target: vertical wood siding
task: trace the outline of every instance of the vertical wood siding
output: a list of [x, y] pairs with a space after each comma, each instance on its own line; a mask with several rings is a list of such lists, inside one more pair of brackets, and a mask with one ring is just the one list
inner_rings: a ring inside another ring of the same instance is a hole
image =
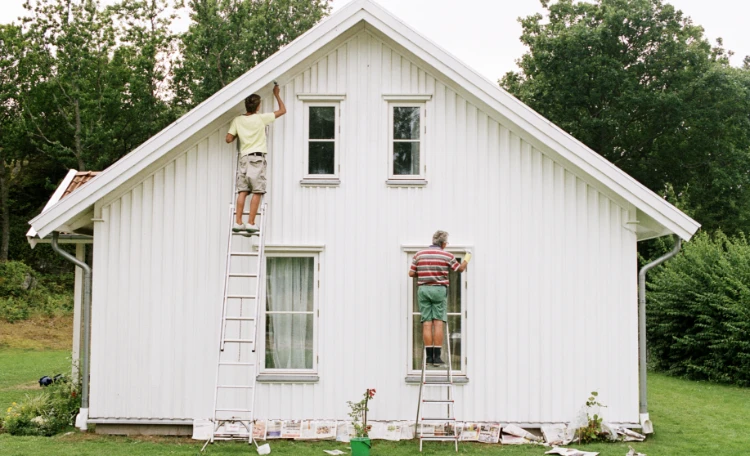
[[[408, 360], [407, 256], [401, 245], [428, 242], [436, 228], [449, 231], [451, 244], [472, 246], [476, 255], [467, 272], [465, 350], [469, 383], [457, 388], [457, 419], [530, 423], [568, 421], [594, 389], [599, 392], [609, 421], [638, 422], [636, 259], [636, 236], [624, 227], [630, 213], [457, 94], [451, 84], [422, 68], [364, 30], [288, 79], [281, 91], [290, 113], [273, 125], [269, 158], [269, 207], [268, 243], [290, 245], [321, 244], [318, 335], [320, 382], [313, 384], [259, 384], [256, 405], [259, 418], [346, 418], [346, 400], [356, 399], [366, 387], [378, 389], [371, 419], [414, 419], [418, 387], [405, 383]], [[100, 210], [104, 222], [96, 225], [91, 417], [206, 418], [211, 414], [227, 225], [226, 207], [231, 197], [233, 148], [222, 143], [228, 125], [216, 125], [217, 130]], [[426, 166], [426, 187], [387, 187], [388, 168], [387, 93], [433, 94], [427, 105]], [[300, 186], [304, 173], [303, 103], [296, 98], [297, 93], [344, 93], [340, 144], [341, 184], [337, 187]], [[272, 110], [268, 96], [263, 110]]]

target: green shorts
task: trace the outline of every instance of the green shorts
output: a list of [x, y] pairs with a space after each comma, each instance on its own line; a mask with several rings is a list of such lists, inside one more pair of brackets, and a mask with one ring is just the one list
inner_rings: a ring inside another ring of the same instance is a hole
[[424, 285], [418, 287], [417, 295], [419, 308], [421, 315], [421, 322], [437, 320], [447, 321], [447, 287], [443, 286], [430, 286]]

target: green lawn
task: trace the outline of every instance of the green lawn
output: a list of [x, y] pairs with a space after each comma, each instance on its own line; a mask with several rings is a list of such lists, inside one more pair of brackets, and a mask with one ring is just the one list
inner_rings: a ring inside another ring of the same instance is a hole
[[[659, 374], [651, 374], [649, 378], [650, 411], [656, 432], [646, 442], [633, 445], [637, 450], [650, 456], [727, 455], [750, 455], [750, 390], [670, 378]], [[57, 456], [102, 455], [112, 456], [127, 455], [198, 455], [202, 443], [185, 438], [134, 438], [101, 436], [73, 431], [53, 438], [33, 437], [15, 437], [0, 433], [0, 455], [53, 455]], [[0, 350], [0, 411], [4, 412], [10, 402], [22, 398], [43, 374], [67, 372], [69, 351], [56, 351]], [[272, 455], [324, 456], [323, 449], [340, 449], [347, 452], [348, 445], [336, 442], [296, 442], [271, 440]], [[517, 447], [463, 443], [459, 445], [459, 454], [480, 455], [542, 455], [546, 449], [533, 446]], [[418, 454], [416, 441], [406, 442], [375, 441], [372, 455], [398, 455]], [[209, 447], [206, 455], [256, 454], [246, 444], [221, 442]], [[625, 456], [628, 445], [619, 443], [582, 446], [578, 448], [590, 451], [600, 451], [602, 456]], [[455, 455], [451, 444], [425, 443], [425, 455]]]

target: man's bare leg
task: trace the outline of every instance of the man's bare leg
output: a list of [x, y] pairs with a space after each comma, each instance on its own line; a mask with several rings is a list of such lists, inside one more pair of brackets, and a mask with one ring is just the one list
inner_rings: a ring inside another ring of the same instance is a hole
[[424, 321], [423, 324], [423, 342], [425, 347], [429, 347], [433, 345], [433, 331], [432, 329], [433, 325], [433, 321]]
[[246, 191], [242, 192], [238, 192], [235, 209], [235, 221], [237, 225], [242, 225], [242, 215], [244, 211], [245, 204], [246, 198], [249, 192]]
[[443, 343], [444, 332], [443, 329], [443, 320], [433, 320], [432, 325], [433, 332], [432, 339], [434, 346], [441, 347]]
[[255, 220], [257, 212], [261, 202], [262, 197], [262, 193], [253, 193], [250, 204], [250, 212], [249, 221], [250, 225], [255, 225]]

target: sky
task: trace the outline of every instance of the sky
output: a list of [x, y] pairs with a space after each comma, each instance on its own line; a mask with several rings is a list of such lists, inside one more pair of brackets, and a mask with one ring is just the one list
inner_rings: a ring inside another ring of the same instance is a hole
[[[418, 32], [494, 82], [507, 72], [516, 70], [515, 61], [526, 51], [520, 42], [521, 27], [516, 18], [543, 11], [538, 0], [434, 0], [375, 0], [381, 5]], [[746, 20], [750, 15], [750, 2], [742, 0], [668, 0], [671, 4], [692, 18], [693, 22], [704, 27], [706, 36], [713, 43], [718, 36], [724, 39], [724, 47], [736, 52], [730, 63], [736, 66], [741, 65], [743, 57], [750, 54], [750, 31]], [[10, 23], [25, 12], [22, 7], [24, 0], [3, 0], [0, 12], [0, 23]], [[332, 0], [334, 12], [353, 0]], [[173, 25], [176, 31], [185, 30], [188, 19], [184, 18]], [[102, 4], [112, 4], [117, 0], [100, 0]]]

